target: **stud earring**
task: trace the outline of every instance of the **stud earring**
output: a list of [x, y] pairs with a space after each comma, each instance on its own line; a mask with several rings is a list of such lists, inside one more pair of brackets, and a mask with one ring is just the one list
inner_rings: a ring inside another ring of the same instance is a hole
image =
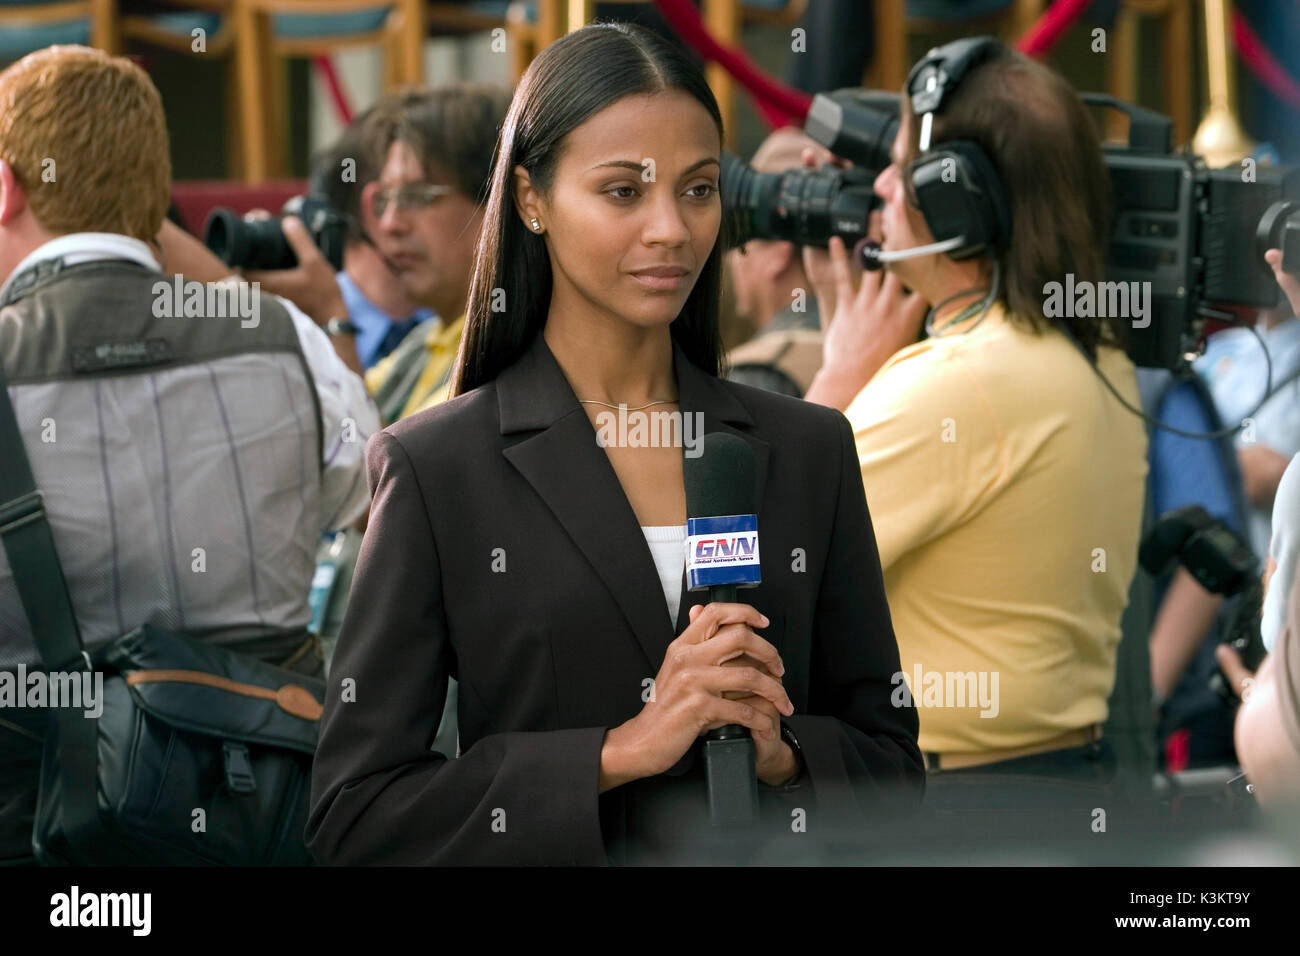
[[530, 221], [534, 231], [540, 231], [541, 227], [539, 221], [536, 217], [532, 217]]

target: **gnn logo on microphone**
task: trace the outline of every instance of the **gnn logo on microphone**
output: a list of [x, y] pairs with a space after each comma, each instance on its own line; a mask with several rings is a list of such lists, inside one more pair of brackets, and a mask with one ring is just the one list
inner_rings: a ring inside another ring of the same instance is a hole
[[688, 518], [685, 551], [688, 588], [693, 590], [722, 585], [757, 585], [761, 579], [756, 514]]

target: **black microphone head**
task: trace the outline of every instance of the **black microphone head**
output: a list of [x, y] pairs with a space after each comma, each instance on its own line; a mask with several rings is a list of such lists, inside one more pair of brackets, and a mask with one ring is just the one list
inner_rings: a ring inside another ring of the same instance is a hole
[[863, 268], [869, 271], [878, 271], [883, 268], [884, 264], [879, 257], [881, 246], [878, 241], [871, 239], [863, 239], [855, 249]]
[[684, 457], [683, 476], [689, 517], [696, 518], [757, 513], [756, 459], [752, 447], [739, 436], [724, 431], [704, 434], [701, 439], [701, 453], [696, 457]]

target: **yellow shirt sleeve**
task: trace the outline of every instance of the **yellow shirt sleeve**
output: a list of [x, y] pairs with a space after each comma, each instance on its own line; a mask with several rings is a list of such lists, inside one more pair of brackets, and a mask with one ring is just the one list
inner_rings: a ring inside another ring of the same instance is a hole
[[845, 411], [852, 427], [882, 567], [885, 572], [904, 554], [937, 538], [976, 513], [1004, 478], [1006, 467], [1005, 439], [984, 386], [959, 354], [964, 345], [932, 340], [904, 348], [887, 362]]
[[389, 354], [364, 372], [364, 381], [368, 393], [374, 396], [387, 378], [393, 365], [393, 354]]

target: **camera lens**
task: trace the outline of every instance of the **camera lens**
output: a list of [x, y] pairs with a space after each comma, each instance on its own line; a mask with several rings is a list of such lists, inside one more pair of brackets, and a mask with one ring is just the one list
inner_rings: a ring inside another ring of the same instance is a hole
[[215, 209], [205, 225], [204, 245], [230, 267], [262, 270], [273, 270], [291, 268], [297, 264], [297, 258], [285, 237], [278, 219], [248, 221], [241, 218], [229, 209]]
[[825, 246], [832, 235], [839, 235], [850, 248], [866, 235], [868, 214], [881, 204], [872, 189], [873, 176], [865, 170], [831, 168], [790, 170], [780, 173], [761, 173], [730, 154], [724, 152], [720, 185], [724, 210], [731, 218], [733, 242], [740, 244], [750, 239], [786, 240], [799, 245]]

